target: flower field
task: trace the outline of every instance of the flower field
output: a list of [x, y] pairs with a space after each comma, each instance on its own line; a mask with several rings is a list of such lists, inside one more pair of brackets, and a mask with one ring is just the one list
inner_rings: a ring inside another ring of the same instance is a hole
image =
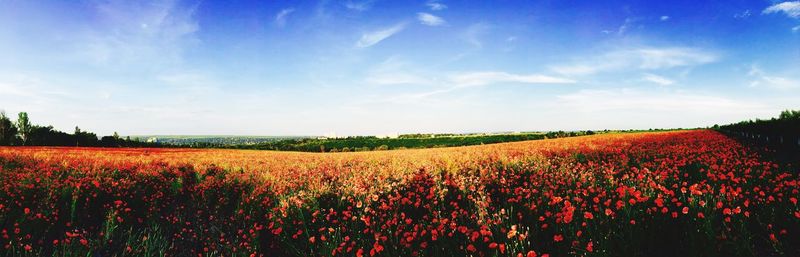
[[800, 180], [798, 168], [770, 162], [734, 140], [710, 130], [647, 133], [612, 134], [452, 148], [343, 153], [306, 153], [236, 150], [105, 148], [0, 147], [0, 256], [454, 256], [800, 256]]

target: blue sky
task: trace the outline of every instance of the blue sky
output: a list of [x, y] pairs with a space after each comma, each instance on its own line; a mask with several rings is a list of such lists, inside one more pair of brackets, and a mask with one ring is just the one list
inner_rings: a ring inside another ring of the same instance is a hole
[[13, 115], [26, 110], [35, 124], [52, 124], [58, 129], [71, 132], [75, 126], [104, 135], [117, 131], [122, 135], [165, 134], [314, 135], [334, 132], [342, 136], [396, 133], [560, 130], [694, 127], [776, 116], [784, 108], [800, 109], [800, 1], [385, 1], [48, 1], [0, 0], [0, 108]]

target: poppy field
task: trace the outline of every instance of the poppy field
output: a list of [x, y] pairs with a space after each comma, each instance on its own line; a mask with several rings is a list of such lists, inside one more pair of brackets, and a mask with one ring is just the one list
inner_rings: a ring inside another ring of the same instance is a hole
[[712, 129], [668, 132], [611, 134], [451, 148], [341, 153], [308, 153], [241, 150], [122, 148], [0, 147], [0, 256], [516, 256], [800, 256], [800, 179], [797, 166], [771, 162], [756, 151]]

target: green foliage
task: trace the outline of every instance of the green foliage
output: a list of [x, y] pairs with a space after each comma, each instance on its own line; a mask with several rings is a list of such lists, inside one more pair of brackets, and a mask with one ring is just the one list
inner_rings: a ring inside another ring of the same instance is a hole
[[20, 112], [18, 115], [17, 126], [19, 137], [21, 138], [23, 146], [24, 145], [26, 145], [30, 135], [32, 128], [32, 126], [28, 118], [28, 114], [25, 112]]
[[15, 124], [9, 119], [4, 111], [0, 111], [0, 145], [11, 145], [15, 142], [17, 131]]
[[779, 117], [779, 119], [800, 119], [800, 110], [786, 110], [782, 111]]
[[76, 126], [73, 134], [69, 134], [61, 131], [56, 130], [53, 126], [42, 126], [32, 124], [26, 112], [19, 113], [18, 118], [16, 122], [12, 122], [5, 112], [0, 111], [0, 146], [15, 145], [42, 146], [93, 146], [116, 147], [158, 147], [162, 145], [155, 143], [140, 142], [136, 137], [133, 141], [130, 137], [122, 138], [116, 132], [111, 136], [106, 136], [98, 140], [98, 136], [94, 133], [82, 130]]
[[510, 142], [551, 138], [560, 138], [596, 134], [592, 131], [575, 131], [571, 132], [557, 131], [559, 132], [535, 133], [509, 134], [419, 134], [401, 135], [397, 138], [380, 138], [372, 136], [362, 136], [342, 138], [320, 138], [316, 139], [310, 138], [283, 140], [250, 145], [223, 145], [215, 147], [242, 149], [274, 150], [289, 151], [318, 152], [341, 152], [360, 151], [381, 150], [429, 148], [463, 146]]
[[739, 122], [737, 123], [720, 126], [717, 128], [723, 131], [741, 133], [745, 133], [749, 135], [759, 135], [767, 138], [771, 138], [773, 142], [793, 143], [800, 141], [800, 110], [785, 110], [780, 113], [779, 118], [774, 118], [767, 120], [763, 120], [759, 119]]

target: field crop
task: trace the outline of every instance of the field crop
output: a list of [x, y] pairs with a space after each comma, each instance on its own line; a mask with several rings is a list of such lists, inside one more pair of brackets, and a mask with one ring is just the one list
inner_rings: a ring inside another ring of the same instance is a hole
[[800, 209], [797, 204], [800, 186], [797, 167], [771, 162], [736, 141], [712, 130], [613, 134], [453, 148], [342, 153], [303, 153], [239, 150], [22, 147], [0, 147], [0, 256], [455, 256], [800, 256]]

